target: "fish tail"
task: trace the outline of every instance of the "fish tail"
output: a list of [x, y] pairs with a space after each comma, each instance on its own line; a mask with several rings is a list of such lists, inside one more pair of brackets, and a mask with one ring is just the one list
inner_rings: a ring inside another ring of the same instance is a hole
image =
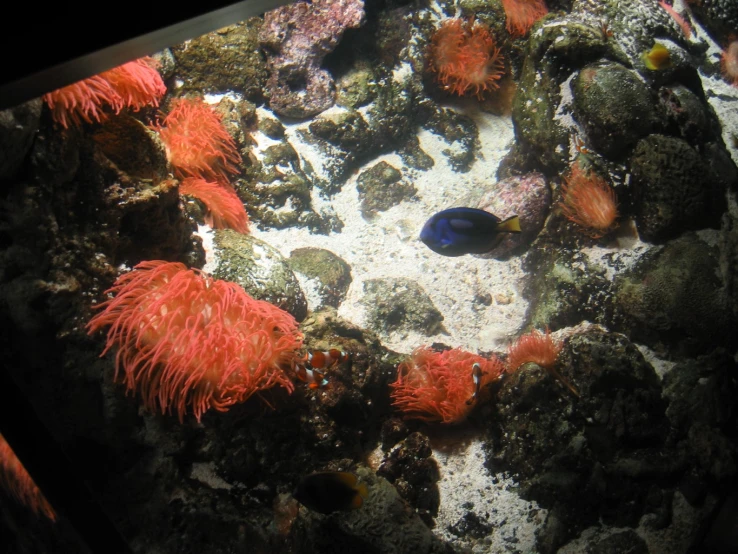
[[515, 215], [501, 222], [497, 226], [497, 232], [503, 232], [520, 233], [521, 229], [518, 216]]

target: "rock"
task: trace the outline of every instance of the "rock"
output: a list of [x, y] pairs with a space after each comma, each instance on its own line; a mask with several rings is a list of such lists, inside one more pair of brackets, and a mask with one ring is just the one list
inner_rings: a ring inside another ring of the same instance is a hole
[[636, 143], [640, 139], [652, 133], [658, 120], [656, 95], [650, 88], [636, 73], [617, 63], [609, 62], [601, 62], [584, 67], [575, 78], [572, 84], [574, 117], [585, 129], [588, 145], [610, 158], [617, 159], [624, 157]]
[[330, 251], [322, 249], [308, 247], [310, 248], [299, 248], [292, 251], [287, 261], [294, 272], [304, 278], [307, 282], [303, 286], [307, 293], [311, 310], [316, 311], [325, 306], [330, 306], [337, 308], [345, 298], [349, 287], [352, 281], [350, 266], [342, 259]]
[[504, 220], [514, 215], [518, 216], [520, 221], [521, 233], [501, 235], [501, 241], [492, 251], [476, 256], [482, 258], [505, 259], [531, 243], [542, 229], [551, 205], [551, 192], [543, 175], [539, 173], [530, 173], [520, 176], [513, 176], [492, 185], [479, 201], [478, 208], [489, 212]]
[[431, 336], [442, 331], [443, 316], [425, 292], [415, 281], [404, 278], [387, 278], [385, 279], [369, 279], [363, 283], [365, 295], [362, 301], [367, 312], [366, 317], [368, 326], [376, 332], [386, 334], [396, 332], [404, 335], [412, 331], [418, 332], [427, 336]]
[[307, 302], [298, 282], [287, 262], [277, 250], [264, 242], [249, 235], [245, 235], [229, 230], [217, 230], [215, 234], [214, 246], [218, 251], [218, 265], [212, 273], [215, 278], [237, 283], [255, 298], [269, 302], [291, 313], [298, 321], [302, 321], [307, 314]]
[[709, 228], [717, 228], [725, 206], [723, 184], [698, 152], [682, 139], [660, 135], [651, 135], [638, 142], [630, 161], [633, 180], [635, 218], [639, 233], [645, 241], [659, 242], [676, 237], [688, 230]]
[[14, 177], [26, 158], [32, 144], [33, 138], [39, 126], [42, 104], [41, 99], [36, 99], [12, 108], [0, 111], [0, 182]]
[[650, 344], [661, 341], [671, 345], [675, 350], [687, 353], [704, 352], [717, 346], [732, 348], [736, 345], [736, 335], [731, 331], [736, 325], [735, 315], [725, 303], [722, 285], [718, 277], [718, 265], [717, 252], [691, 233], [669, 243], [662, 249], [649, 251], [632, 268], [617, 275], [614, 280], [616, 309], [624, 319], [623, 329], [630, 333], [633, 339]]
[[405, 200], [413, 198], [418, 191], [411, 183], [402, 180], [402, 174], [387, 162], [382, 161], [360, 173], [357, 180], [357, 188], [361, 202], [361, 211], [365, 219], [372, 219], [378, 211], [385, 211]]
[[260, 52], [258, 34], [263, 22], [261, 18], [254, 17], [247, 20], [195, 38], [184, 44], [171, 49], [176, 62], [176, 75], [183, 83], [182, 87], [184, 91], [195, 91], [199, 93], [225, 93], [230, 91], [243, 94], [245, 98], [253, 102], [263, 102], [263, 92], [268, 76], [266, 64]]
[[361, 509], [325, 516], [312, 512], [302, 511], [295, 525], [301, 545], [301, 552], [308, 554], [350, 552], [373, 552], [385, 554], [404, 554], [410, 552], [433, 554], [452, 553], [451, 548], [435, 537], [431, 531], [399, 495], [393, 486], [384, 478], [375, 476], [372, 472], [361, 467], [356, 473], [369, 488], [369, 494]]

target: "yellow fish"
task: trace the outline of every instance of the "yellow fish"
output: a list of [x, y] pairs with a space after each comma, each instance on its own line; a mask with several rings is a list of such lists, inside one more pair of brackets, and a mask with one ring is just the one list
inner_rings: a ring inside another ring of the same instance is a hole
[[670, 52], [663, 44], [656, 42], [650, 50], [642, 54], [641, 58], [648, 70], [653, 70], [653, 71], [666, 69], [671, 66]]

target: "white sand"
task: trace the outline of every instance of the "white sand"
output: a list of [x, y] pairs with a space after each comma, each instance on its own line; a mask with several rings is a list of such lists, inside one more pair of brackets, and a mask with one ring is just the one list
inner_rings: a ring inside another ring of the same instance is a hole
[[[356, 188], [357, 172], [344, 183], [339, 193], [327, 199], [313, 191], [313, 204], [316, 211], [335, 212], [345, 225], [339, 234], [315, 235], [304, 229], [264, 230], [254, 229], [253, 235], [275, 247], [287, 258], [293, 249], [310, 246], [324, 248], [341, 257], [351, 266], [353, 280], [347, 297], [339, 309], [340, 316], [360, 326], [366, 326], [365, 309], [361, 301], [364, 294], [363, 284], [367, 279], [404, 277], [415, 280], [425, 290], [444, 317], [443, 325], [448, 333], [431, 336], [402, 331], [380, 335], [386, 347], [402, 352], [409, 352], [415, 347], [435, 341], [472, 350], [503, 349], [521, 327], [527, 304], [520, 295], [520, 284], [523, 277], [519, 259], [503, 262], [483, 260], [472, 257], [448, 258], [432, 253], [418, 238], [421, 227], [431, 214], [448, 207], [469, 204], [479, 197], [486, 186], [494, 184], [494, 176], [499, 163], [510, 147], [513, 137], [511, 119], [484, 114], [471, 104], [473, 111], [464, 112], [475, 119], [480, 131], [481, 152], [468, 173], [460, 174], [454, 171], [441, 151], [450, 145], [433, 133], [420, 129], [418, 135], [422, 149], [436, 161], [429, 171], [420, 171], [407, 167], [396, 154], [383, 155], [366, 163], [360, 171], [384, 161], [401, 171], [405, 180], [411, 181], [418, 189], [417, 200], [405, 201], [368, 222], [361, 216], [359, 196]], [[305, 144], [297, 130], [308, 128], [306, 124], [290, 126], [287, 130], [288, 140], [319, 174], [323, 174], [324, 159], [313, 145]], [[474, 296], [481, 293], [488, 293], [508, 304], [493, 302], [491, 306], [472, 305]], [[259, 146], [268, 145], [269, 141], [257, 133], [255, 137]], [[260, 110], [259, 117], [272, 117], [267, 110]]]

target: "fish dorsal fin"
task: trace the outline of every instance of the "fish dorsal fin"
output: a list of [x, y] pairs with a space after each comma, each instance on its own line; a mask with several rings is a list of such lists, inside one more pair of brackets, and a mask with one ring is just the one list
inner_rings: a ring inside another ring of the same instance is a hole
[[355, 488], [357, 481], [357, 476], [352, 473], [348, 472], [337, 472], [336, 475], [336, 479], [351, 488]]
[[449, 224], [452, 229], [457, 230], [468, 230], [474, 227], [474, 222], [464, 219], [454, 218], [449, 220]]

